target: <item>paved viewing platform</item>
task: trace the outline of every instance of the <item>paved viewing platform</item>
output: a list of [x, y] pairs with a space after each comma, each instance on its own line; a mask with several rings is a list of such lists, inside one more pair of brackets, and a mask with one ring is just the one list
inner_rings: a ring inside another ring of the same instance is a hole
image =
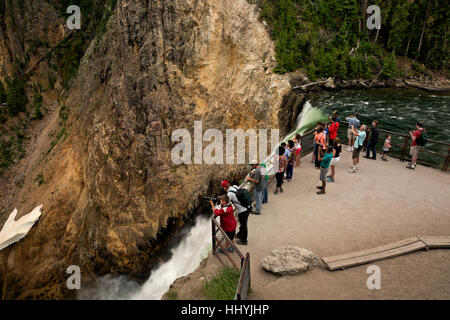
[[[284, 193], [274, 194], [275, 182], [269, 184], [269, 202], [262, 207], [262, 214], [249, 216], [249, 246], [239, 246], [242, 252], [250, 252], [251, 262], [252, 293], [248, 299], [450, 299], [450, 249], [438, 249], [418, 251], [390, 259], [379, 261], [333, 272], [319, 266], [303, 274], [278, 276], [264, 270], [260, 260], [272, 250], [288, 245], [293, 245], [310, 250], [322, 258], [380, 246], [416, 236], [450, 236], [450, 175], [439, 170], [418, 165], [415, 170], [405, 169], [406, 163], [390, 157], [388, 162], [361, 158], [358, 173], [347, 173], [351, 166], [351, 153], [343, 148], [340, 161], [336, 169], [335, 183], [327, 183], [326, 195], [317, 195], [316, 186], [320, 186], [319, 173], [311, 162], [311, 153], [302, 158], [301, 166], [294, 169], [293, 181], [283, 183]], [[366, 284], [370, 274], [366, 273], [367, 267], [374, 264], [381, 269], [381, 290], [369, 290]]]

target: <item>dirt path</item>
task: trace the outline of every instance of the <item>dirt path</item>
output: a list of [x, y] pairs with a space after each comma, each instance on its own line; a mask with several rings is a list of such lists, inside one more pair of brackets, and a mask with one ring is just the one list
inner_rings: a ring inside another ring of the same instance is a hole
[[241, 247], [243, 252], [249, 251], [251, 255], [252, 299], [450, 299], [450, 250], [438, 250], [422, 251], [399, 257], [374, 263], [381, 268], [381, 290], [368, 290], [366, 283], [369, 276], [366, 272], [368, 265], [359, 266], [342, 271], [330, 271], [318, 268], [301, 275], [279, 277], [263, 270], [260, 261], [272, 249], [291, 244], [307, 249], [323, 257], [374, 247], [418, 235], [450, 235], [450, 176], [437, 170], [420, 166], [413, 171], [405, 168], [406, 164], [390, 157], [389, 162], [361, 159], [360, 172], [356, 174], [346, 173], [351, 164], [351, 154], [344, 150], [336, 174], [336, 182], [327, 184], [327, 195], [316, 195], [316, 187], [319, 183], [319, 174], [310, 161], [311, 155], [304, 157], [300, 168], [295, 169], [292, 183], [284, 183], [284, 194], [273, 195], [274, 185], [269, 185], [269, 203], [264, 205], [261, 216], [251, 215], [249, 222], [249, 246]]

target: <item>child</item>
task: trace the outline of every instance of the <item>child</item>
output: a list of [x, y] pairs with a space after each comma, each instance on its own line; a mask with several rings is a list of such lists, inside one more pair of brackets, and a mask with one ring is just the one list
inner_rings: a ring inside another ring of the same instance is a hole
[[333, 157], [333, 146], [328, 146], [320, 164], [321, 168], [320, 169], [320, 179], [322, 182], [322, 186], [317, 186], [318, 190], [319, 188], [321, 190], [316, 193], [319, 194], [325, 194], [326, 185], [327, 179], [327, 175], [330, 164]]
[[387, 157], [387, 153], [388, 154], [391, 147], [390, 141], [392, 136], [388, 135], [384, 143], [383, 150], [382, 160], [387, 161], [388, 161], [386, 155]]
[[[230, 202], [228, 195], [219, 195], [220, 204], [219, 208], [216, 209], [213, 202], [210, 201], [211, 206], [215, 216], [220, 216], [220, 225], [232, 242], [235, 236], [236, 225], [237, 225], [234, 215], [234, 211], [233, 207]], [[226, 250], [230, 252], [235, 252], [231, 244]], [[220, 247], [218, 250], [219, 253], [223, 253], [223, 251]]]
[[301, 155], [300, 157], [301, 151], [301, 136], [300, 134], [296, 134], [294, 141], [295, 157], [295, 167], [299, 167], [300, 165]]
[[335, 182], [334, 177], [335, 179], [335, 168], [340, 159], [340, 154], [342, 150], [342, 144], [341, 146], [339, 137], [336, 137], [334, 140], [333, 153], [333, 157], [330, 164], [331, 170], [331, 174], [328, 178], [327, 182]]

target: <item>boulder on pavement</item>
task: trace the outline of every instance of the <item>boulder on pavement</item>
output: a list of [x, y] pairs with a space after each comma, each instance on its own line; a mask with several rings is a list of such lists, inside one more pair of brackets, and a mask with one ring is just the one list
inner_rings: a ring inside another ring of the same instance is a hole
[[279, 275], [291, 274], [292, 275], [296, 274], [300, 272], [304, 272], [314, 266], [318, 264], [318, 257], [313, 253], [303, 248], [299, 248], [295, 246], [291, 245], [276, 249], [272, 251], [261, 260], [262, 265], [265, 270], [272, 272]]

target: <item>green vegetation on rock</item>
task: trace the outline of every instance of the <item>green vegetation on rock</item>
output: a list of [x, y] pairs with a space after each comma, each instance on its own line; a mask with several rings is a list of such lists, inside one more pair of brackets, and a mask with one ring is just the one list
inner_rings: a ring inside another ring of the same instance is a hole
[[82, 32], [76, 30], [72, 37], [64, 41], [56, 48], [51, 57], [48, 57], [49, 64], [54, 59], [58, 71], [62, 78], [63, 86], [67, 88], [72, 78], [76, 75], [80, 61], [90, 43], [95, 37], [100, 38], [106, 30], [106, 25], [116, 5], [116, 0], [99, 1], [85, 0], [62, 0], [59, 8], [64, 16], [67, 16], [66, 11], [67, 7], [71, 5], [76, 5], [80, 7]]
[[221, 270], [222, 271], [210, 280], [204, 283], [203, 292], [206, 298], [210, 300], [233, 300], [235, 296], [236, 290], [239, 280], [240, 275], [238, 271], [230, 267], [226, 267]]

